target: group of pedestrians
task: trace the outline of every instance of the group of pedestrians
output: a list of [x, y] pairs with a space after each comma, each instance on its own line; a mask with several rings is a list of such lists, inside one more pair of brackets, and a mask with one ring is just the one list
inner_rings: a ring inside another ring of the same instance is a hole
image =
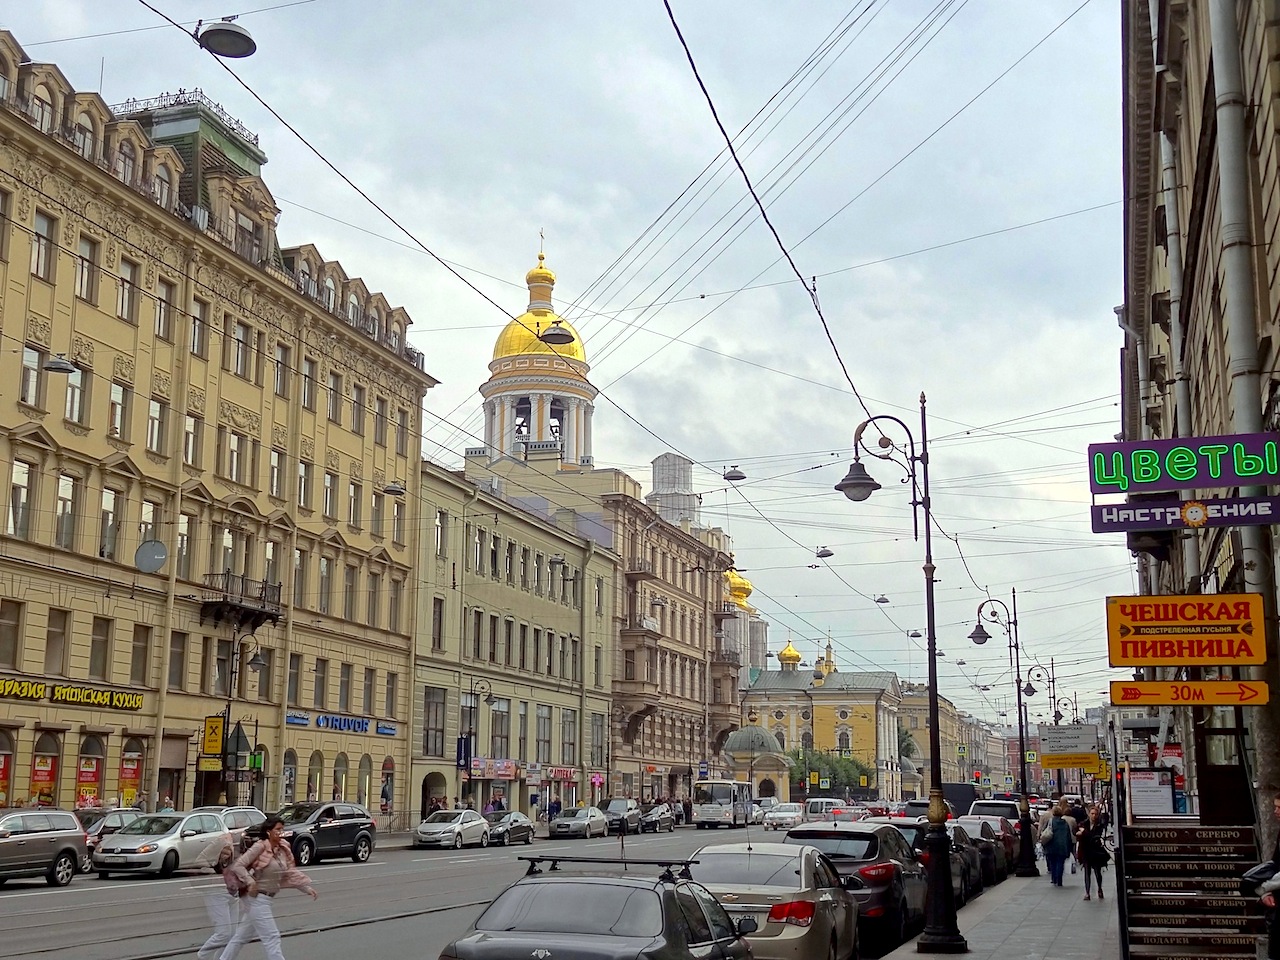
[[1039, 838], [1049, 870], [1051, 884], [1063, 886], [1065, 868], [1069, 861], [1073, 863], [1073, 873], [1077, 863], [1084, 874], [1084, 901], [1092, 900], [1093, 881], [1096, 877], [1098, 900], [1105, 899], [1102, 870], [1110, 861], [1111, 856], [1104, 843], [1106, 824], [1102, 809], [1096, 802], [1086, 808], [1081, 801], [1071, 804], [1059, 796], [1054, 805], [1041, 816]]

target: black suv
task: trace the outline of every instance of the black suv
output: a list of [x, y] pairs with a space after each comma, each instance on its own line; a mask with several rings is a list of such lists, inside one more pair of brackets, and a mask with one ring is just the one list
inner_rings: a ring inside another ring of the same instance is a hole
[[349, 856], [354, 862], [362, 863], [368, 860], [376, 843], [376, 824], [371, 814], [365, 807], [355, 804], [339, 802], [304, 802], [287, 805], [276, 814], [284, 821], [286, 831], [285, 836], [290, 842], [295, 859], [300, 868], [323, 859], [338, 856]]
[[598, 806], [605, 815], [607, 822], [608, 831], [623, 834], [636, 833], [640, 831], [641, 817], [641, 811], [638, 801], [630, 798], [616, 797], [607, 799]]

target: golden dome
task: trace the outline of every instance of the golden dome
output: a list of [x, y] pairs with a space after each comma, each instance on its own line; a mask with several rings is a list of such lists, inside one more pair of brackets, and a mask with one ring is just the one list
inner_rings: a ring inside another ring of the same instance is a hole
[[[545, 255], [539, 252], [538, 265], [525, 274], [530, 296], [527, 312], [508, 323], [496, 341], [492, 359], [497, 360], [510, 357], [542, 354], [561, 357], [585, 363], [586, 357], [581, 338], [574, 327], [554, 313], [550, 296], [556, 280], [555, 274], [544, 265]], [[559, 324], [574, 336], [569, 344], [551, 345], [538, 338], [551, 324]]]
[[777, 654], [777, 659], [782, 664], [789, 664], [796, 665], [800, 663], [802, 659], [801, 654], [795, 648], [789, 638], [785, 648]]
[[744, 609], [747, 605], [747, 599], [753, 591], [753, 584], [734, 570], [730, 569], [723, 574], [730, 594], [730, 599], [739, 607]]

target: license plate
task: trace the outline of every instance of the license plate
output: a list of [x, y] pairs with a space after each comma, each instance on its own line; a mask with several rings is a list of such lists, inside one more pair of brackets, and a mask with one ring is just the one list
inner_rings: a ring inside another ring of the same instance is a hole
[[107, 856], [103, 858], [105, 863], [112, 864], [123, 864], [126, 862], [126, 858], [122, 856]]

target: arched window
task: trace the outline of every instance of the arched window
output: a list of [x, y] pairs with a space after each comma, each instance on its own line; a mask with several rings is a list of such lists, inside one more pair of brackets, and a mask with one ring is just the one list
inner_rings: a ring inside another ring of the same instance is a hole
[[57, 806], [61, 744], [55, 734], [44, 732], [36, 741], [33, 754], [30, 789], [30, 796], [41, 806]]
[[382, 779], [380, 791], [380, 809], [382, 813], [391, 813], [393, 804], [394, 792], [395, 763], [392, 757], [385, 757], [381, 767]]
[[324, 289], [324, 303], [326, 308], [332, 312], [335, 308], [336, 304], [336, 287], [332, 278], [325, 278]]
[[841, 751], [847, 751], [851, 749], [851, 740], [849, 731], [842, 730], [837, 733], [837, 748]]
[[76, 807], [97, 806], [103, 804], [103, 779], [105, 771], [105, 751], [101, 738], [90, 734], [82, 739], [76, 777]]
[[349, 762], [346, 753], [339, 753], [335, 759], [333, 770], [333, 779], [331, 797], [332, 801], [345, 801], [347, 798], [346, 794], [349, 769]]
[[379, 310], [375, 307], [371, 307], [368, 313], [368, 328], [367, 332], [376, 340], [381, 340], [381, 320]]
[[167, 166], [162, 164], [156, 169], [154, 188], [154, 197], [157, 203], [166, 210], [171, 209], [172, 197], [172, 176]]
[[365, 806], [369, 801], [371, 792], [372, 760], [370, 756], [366, 754], [360, 758], [356, 802]]
[[8, 100], [11, 87], [10, 72], [9, 64], [4, 58], [0, 57], [0, 99]]
[[300, 260], [298, 267], [297, 277], [297, 281], [299, 289], [304, 295], [314, 298], [316, 294], [315, 286], [311, 274], [311, 269], [309, 263], [305, 260]]
[[812, 733], [805, 731], [801, 737], [802, 750], [809, 751], [813, 749], [813, 737]]
[[324, 765], [324, 754], [318, 750], [313, 752], [310, 758], [308, 772], [306, 799], [310, 801], [319, 800], [319, 791], [322, 785]]
[[96, 161], [97, 147], [95, 126], [91, 117], [86, 113], [82, 112], [78, 117], [74, 133], [76, 150], [83, 157], [91, 162]]
[[531, 435], [531, 399], [526, 396], [518, 399], [515, 405], [515, 435], [517, 439], [528, 439]]
[[361, 311], [359, 301], [356, 295], [353, 293], [349, 295], [347, 305], [347, 317], [349, 322], [354, 325], [358, 325], [361, 315]]
[[786, 734], [780, 726], [773, 731], [782, 751], [786, 750]]
[[117, 150], [115, 173], [118, 179], [128, 184], [133, 184], [136, 170], [136, 151], [131, 141], [126, 139], [121, 141]]
[[30, 105], [30, 114], [38, 129], [45, 133], [51, 133], [55, 125], [55, 112], [53, 98], [49, 90], [43, 83], [36, 86], [32, 94]]
[[296, 785], [298, 760], [296, 752], [292, 749], [285, 750], [282, 768], [281, 805], [294, 802], [296, 798]]
[[388, 346], [393, 350], [399, 350], [401, 342], [401, 336], [398, 324], [393, 323], [389, 325], [388, 336]]
[[556, 439], [564, 437], [565, 410], [563, 401], [556, 399], [552, 399], [550, 406], [550, 415], [549, 413], [551, 437]]

